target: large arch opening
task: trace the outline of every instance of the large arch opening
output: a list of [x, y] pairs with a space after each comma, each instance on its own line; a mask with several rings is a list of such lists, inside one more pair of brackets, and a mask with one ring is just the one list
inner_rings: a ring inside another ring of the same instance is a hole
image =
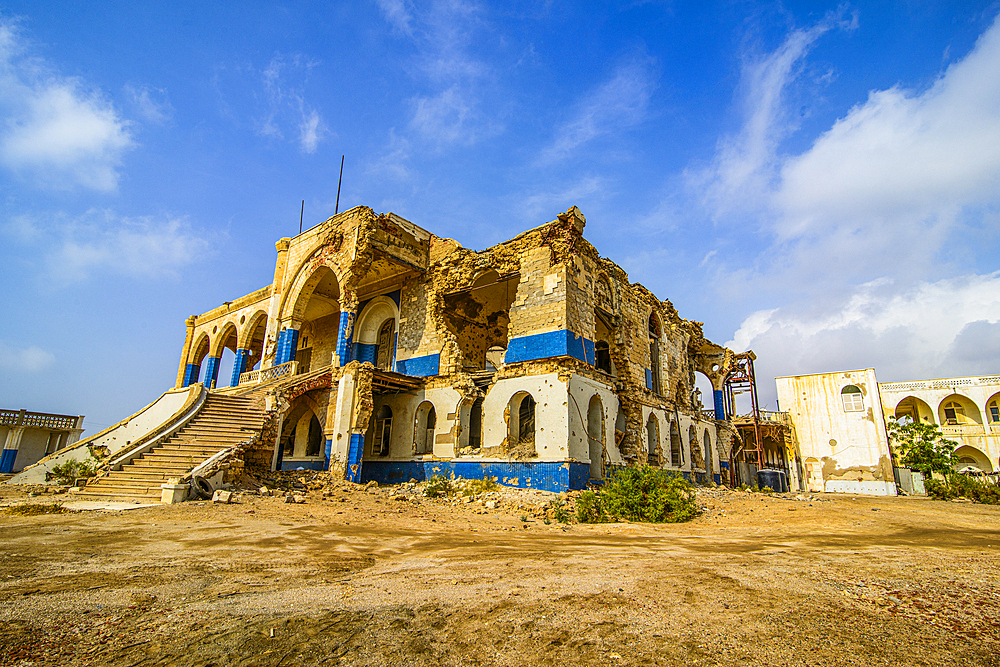
[[708, 375], [700, 371], [695, 371], [695, 388], [693, 394], [693, 403], [696, 410], [711, 411], [714, 419], [714, 388]]
[[590, 478], [597, 480], [603, 479], [604, 475], [603, 464], [604, 440], [604, 422], [603, 405], [599, 396], [595, 394], [590, 401], [588, 408], [587, 419], [588, 450], [590, 462]]
[[423, 401], [418, 407], [415, 414], [414, 439], [414, 453], [418, 455], [429, 454], [433, 452], [436, 426], [436, 413], [433, 404], [428, 401]]
[[283, 420], [282, 432], [279, 437], [279, 448], [278, 469], [288, 469], [296, 467], [296, 462], [311, 463], [323, 458], [325, 454], [323, 446], [324, 441], [322, 424], [312, 406], [302, 397]]
[[204, 372], [205, 370], [203, 362], [209, 356], [211, 344], [209, 337], [207, 333], [202, 333], [197, 342], [192, 346], [190, 356], [188, 361], [189, 369], [189, 375], [187, 384], [194, 384], [203, 381]]
[[331, 364], [336, 347], [340, 323], [340, 289], [336, 274], [328, 266], [320, 266], [313, 272], [298, 295], [292, 312], [301, 320], [295, 359], [298, 363], [298, 372], [302, 373]]
[[212, 356], [216, 357], [215, 381], [212, 388], [220, 388], [230, 386], [233, 373], [233, 365], [235, 361], [238, 344], [238, 332], [235, 324], [230, 322], [225, 324], [222, 330], [217, 336]]
[[977, 405], [970, 398], [957, 394], [952, 394], [941, 401], [938, 408], [938, 416], [942, 425], [955, 426], [982, 424], [982, 416]]
[[894, 411], [894, 417], [898, 420], [908, 419], [915, 423], [927, 423], [932, 424], [936, 423], [933, 409], [924, 401], [917, 397], [911, 395], [904, 398], [898, 402]]
[[[239, 348], [246, 351], [240, 373], [253, 371], [259, 369], [263, 357], [264, 345], [266, 339], [267, 321], [267, 314], [263, 311], [258, 311], [249, 317], [251, 318], [242, 317], [240, 323], [242, 328], [240, 339]], [[238, 384], [240, 378], [236, 373], [234, 368], [233, 384]]]
[[370, 362], [382, 371], [394, 371], [395, 350], [398, 316], [398, 308], [391, 297], [382, 296], [371, 300], [364, 308], [358, 319], [356, 328], [355, 343], [357, 360]]

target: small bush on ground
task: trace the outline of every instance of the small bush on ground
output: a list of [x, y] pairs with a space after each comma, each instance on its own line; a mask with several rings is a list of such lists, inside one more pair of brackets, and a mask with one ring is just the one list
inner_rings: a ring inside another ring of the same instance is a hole
[[455, 489], [451, 479], [440, 475], [434, 475], [429, 481], [425, 487], [423, 492], [426, 497], [435, 498], [454, 495]]
[[677, 523], [691, 520], [696, 514], [695, 494], [688, 481], [678, 473], [645, 466], [641, 468], [618, 468], [598, 492], [584, 492], [577, 501], [577, 514], [581, 522], [594, 523], [610, 519], [659, 523]]
[[499, 486], [496, 477], [488, 477], [481, 479], [475, 479], [463, 480], [459, 479], [463, 495], [469, 495], [473, 496], [497, 490]]
[[431, 498], [448, 497], [456, 495], [469, 496], [474, 496], [498, 490], [499, 486], [495, 477], [489, 477], [481, 479], [467, 479], [435, 475], [428, 482], [423, 491], [424, 495]]
[[51, 471], [51, 475], [59, 484], [68, 485], [72, 485], [77, 478], [87, 478], [92, 477], [96, 474], [97, 462], [95, 459], [89, 458], [82, 461], [73, 460], [69, 460], [62, 464], [53, 467]]
[[552, 509], [553, 519], [558, 523], [569, 523], [570, 515], [566, 507], [566, 501], [560, 498], [551, 500], [550, 505]]
[[1000, 505], [1000, 486], [966, 475], [958, 473], [951, 473], [946, 475], [946, 481], [930, 478], [925, 481], [925, 488], [928, 496], [940, 500], [948, 500], [963, 498], [982, 504]]

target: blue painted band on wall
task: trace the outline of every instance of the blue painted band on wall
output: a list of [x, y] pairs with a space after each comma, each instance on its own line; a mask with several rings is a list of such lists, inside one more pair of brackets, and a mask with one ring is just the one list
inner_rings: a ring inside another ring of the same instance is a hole
[[234, 387], [239, 384], [240, 375], [246, 371], [247, 364], [249, 356], [249, 349], [237, 349], [235, 355], [232, 377], [231, 376], [230, 386]]
[[219, 369], [219, 358], [210, 356], [205, 359], [207, 361], [205, 374], [204, 385], [208, 388], [215, 388], [217, 381]]
[[440, 364], [440, 355], [436, 353], [434, 354], [402, 360], [396, 362], [396, 372], [402, 374], [418, 377], [422, 377], [435, 376], [439, 374]]
[[200, 372], [200, 364], [192, 364], [188, 363], [186, 367], [182, 388], [197, 383]]
[[724, 403], [724, 392], [721, 390], [713, 390], [713, 395], [716, 420], [725, 420], [726, 418]]
[[500, 484], [522, 488], [531, 488], [556, 492], [585, 488], [589, 479], [589, 464], [570, 462], [491, 462], [455, 460], [447, 461], [377, 461], [369, 460], [364, 462], [361, 478], [361, 482], [374, 481], [383, 484], [406, 482], [410, 479], [426, 480], [436, 475], [461, 477], [467, 479], [481, 479], [495, 476]]
[[364, 446], [364, 435], [355, 433], [351, 435], [348, 452], [345, 479], [350, 482], [360, 483], [362, 478], [362, 462]]
[[652, 370], [647, 368], [646, 370], [645, 368], [646, 388], [651, 391], [653, 387], [652, 378]]
[[510, 339], [505, 357], [505, 363], [512, 363], [561, 356], [570, 356], [592, 365], [596, 362], [594, 342], [569, 330], [558, 330], [556, 331], [537, 334]]
[[337, 345], [336, 351], [342, 366], [353, 360], [351, 356], [353, 332], [355, 313], [348, 311], [341, 311]]
[[14, 469], [14, 465], [18, 449], [3, 449], [0, 455], [0, 473], [5, 474], [12, 473]]
[[324, 452], [325, 458], [325, 465], [324, 470], [328, 470], [331, 458], [333, 445], [333, 439], [326, 439], [325, 442]]
[[713, 474], [713, 478], [716, 485], [721, 485], [722, 481], [721, 480], [721, 475], [719, 474]]

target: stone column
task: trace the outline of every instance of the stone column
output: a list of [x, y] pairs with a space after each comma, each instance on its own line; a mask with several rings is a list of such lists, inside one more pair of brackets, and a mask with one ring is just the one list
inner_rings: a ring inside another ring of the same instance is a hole
[[281, 330], [278, 336], [276, 354], [274, 364], [276, 366], [295, 360], [296, 355], [299, 332], [297, 328], [292, 328], [295, 324], [291, 322], [288, 327]]
[[353, 334], [358, 302], [353, 293], [346, 293], [340, 302], [341, 310], [337, 346], [333, 362], [335, 366], [343, 366], [353, 360], [352, 350], [353, 346]]
[[250, 354], [250, 349], [236, 349], [233, 370], [230, 386], [238, 386], [241, 374], [245, 372]]
[[219, 364], [220, 358], [210, 356], [206, 358], [205, 377], [203, 383], [207, 389], [213, 389], [216, 387], [219, 370]]
[[183, 348], [178, 371], [177, 379], [175, 385], [176, 388], [182, 388], [188, 386], [191, 382], [187, 382], [189, 366], [186, 361], [190, 353], [190, 347], [192, 343], [196, 316], [190, 316], [185, 322], [187, 329], [185, 342]]

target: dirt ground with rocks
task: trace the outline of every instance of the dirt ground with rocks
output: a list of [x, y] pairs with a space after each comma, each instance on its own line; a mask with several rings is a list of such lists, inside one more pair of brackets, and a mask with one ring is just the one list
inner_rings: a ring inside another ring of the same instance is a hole
[[0, 662], [4, 665], [267, 665], [803, 665], [1000, 665], [1000, 507], [912, 498], [772, 495], [715, 489], [698, 490], [702, 514], [685, 524], [561, 524], [550, 516], [554, 494], [506, 489], [474, 498], [424, 498], [416, 486], [369, 488], [343, 484], [315, 488], [295, 483], [306, 502], [236, 493], [231, 504], [191, 502], [121, 511], [74, 511], [24, 516], [22, 504], [49, 505], [67, 500], [66, 495], [29, 497], [24, 488], [0, 486]]

